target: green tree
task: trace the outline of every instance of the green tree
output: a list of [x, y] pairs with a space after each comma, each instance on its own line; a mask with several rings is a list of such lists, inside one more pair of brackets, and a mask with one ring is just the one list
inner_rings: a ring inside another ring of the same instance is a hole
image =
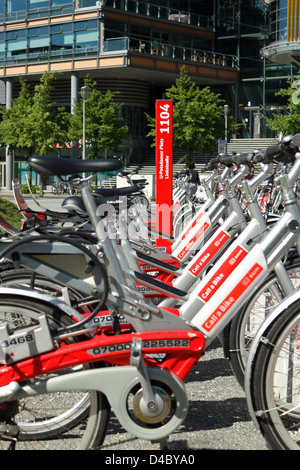
[[298, 76], [298, 79], [292, 82], [288, 81], [289, 87], [282, 89], [275, 95], [283, 97], [286, 102], [287, 106], [287, 114], [273, 114], [272, 118], [268, 118], [266, 121], [269, 128], [278, 132], [282, 132], [284, 136], [285, 135], [292, 135], [298, 133], [300, 128], [300, 81]]
[[[208, 86], [201, 89], [191, 80], [184, 67], [181, 70], [180, 77], [173, 86], [166, 90], [166, 96], [173, 101], [173, 136], [174, 144], [187, 152], [187, 160], [191, 159], [193, 153], [200, 148], [208, 152], [216, 150], [216, 139], [224, 136], [224, 114], [223, 101], [219, 95], [212, 92]], [[155, 138], [155, 119], [148, 115], [148, 124], [151, 129], [148, 135]]]
[[[114, 98], [117, 92], [112, 93], [109, 89], [105, 94], [96, 89], [96, 83], [88, 75], [83, 82], [87, 89], [85, 120], [86, 136], [86, 142], [90, 149], [88, 158], [96, 158], [104, 155], [106, 151], [119, 152], [122, 141], [128, 137], [128, 128], [124, 123], [121, 113], [121, 105], [115, 102]], [[74, 113], [71, 118], [70, 133], [69, 132], [70, 140], [80, 140], [83, 136], [83, 99], [81, 98], [80, 102], [75, 102]]]
[[32, 106], [32, 97], [29, 91], [29, 88], [24, 78], [20, 76], [21, 89], [18, 97], [12, 102], [12, 107], [8, 109], [2, 108], [0, 111], [2, 115], [2, 120], [0, 123], [0, 140], [3, 146], [9, 145], [13, 149], [15, 150], [19, 148], [25, 149], [26, 153], [30, 153], [32, 148], [32, 138], [28, 139], [28, 131], [30, 118], [29, 118]]
[[35, 88], [30, 116], [30, 124], [31, 130], [30, 134], [34, 139], [33, 143], [35, 152], [45, 156], [50, 150], [54, 150], [56, 145], [65, 146], [68, 139], [68, 132], [70, 116], [63, 107], [56, 107], [51, 98], [51, 93], [54, 89], [53, 80], [57, 78], [58, 73], [49, 73], [45, 72], [41, 78], [40, 83]]
[[63, 108], [57, 108], [51, 100], [51, 92], [53, 88], [53, 80], [57, 77], [57, 73], [44, 73], [40, 80], [39, 84], [35, 86], [34, 93], [30, 93], [29, 87], [23, 77], [20, 77], [21, 89], [18, 97], [14, 100], [10, 109], [1, 109], [3, 119], [0, 124], [0, 140], [3, 145], [9, 145], [13, 150], [22, 149], [29, 155], [34, 153], [38, 154], [45, 155], [55, 148], [56, 144], [64, 145], [67, 141], [68, 137], [67, 133], [68, 129], [69, 115]]

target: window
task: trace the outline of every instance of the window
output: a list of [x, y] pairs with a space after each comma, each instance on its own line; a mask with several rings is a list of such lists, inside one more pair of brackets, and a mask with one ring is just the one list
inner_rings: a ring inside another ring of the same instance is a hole
[[90, 20], [90, 21], [75, 23], [75, 47], [78, 48], [82, 47], [85, 48], [93, 48], [98, 46], [99, 35], [98, 30], [98, 25], [97, 20]]
[[9, 52], [16, 51], [25, 51], [27, 47], [27, 41], [25, 40], [17, 40], [13, 41], [9, 41], [7, 44], [7, 47], [8, 55], [10, 55]]
[[69, 4], [69, 5], [73, 3], [72, 0], [51, 0], [51, 5], [52, 7], [57, 6], [63, 6], [65, 4]]
[[87, 26], [87, 22], [85, 21], [81, 22], [74, 23], [74, 31], [76, 31], [85, 30]]
[[32, 28], [28, 29], [28, 37], [34, 37], [39, 35], [39, 28]]
[[25, 11], [27, 7], [26, 2], [27, 4], [26, 0], [7, 0], [7, 11], [8, 15], [10, 13], [24, 10]]
[[45, 36], [45, 37], [34, 38], [30, 38], [28, 41], [28, 45], [29, 49], [37, 49], [44, 48], [49, 46], [49, 36]]
[[86, 7], [95, 6], [96, 4], [96, 0], [78, 0], [78, 8], [82, 8]]
[[97, 47], [98, 45], [98, 31], [86, 31], [82, 32], [76, 32], [75, 35], [75, 47], [78, 48]]
[[49, 8], [49, 0], [28, 0], [28, 9], [46, 8]]
[[0, 33], [0, 57], [3, 57], [5, 54], [5, 46], [4, 37], [4, 33]]
[[71, 33], [63, 33], [65, 34], [53, 35], [51, 37], [51, 43], [52, 49], [61, 49], [65, 48], [69, 49], [72, 48], [73, 44], [73, 34]]

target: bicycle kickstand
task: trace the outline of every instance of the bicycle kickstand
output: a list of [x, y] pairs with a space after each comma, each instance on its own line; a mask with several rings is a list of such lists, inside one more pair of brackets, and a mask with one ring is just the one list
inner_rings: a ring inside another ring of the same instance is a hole
[[166, 437], [164, 438], [159, 441], [160, 445], [160, 450], [170, 450], [170, 443], [168, 441], [168, 437]]

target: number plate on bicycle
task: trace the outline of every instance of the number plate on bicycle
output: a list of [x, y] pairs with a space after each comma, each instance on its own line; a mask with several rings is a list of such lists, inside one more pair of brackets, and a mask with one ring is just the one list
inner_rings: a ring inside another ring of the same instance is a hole
[[21, 328], [16, 331], [11, 333], [9, 329], [8, 323], [2, 323], [0, 326], [0, 363], [8, 365], [16, 362], [54, 349], [54, 345], [50, 331], [46, 315], [39, 315], [39, 324], [35, 325], [27, 326]]

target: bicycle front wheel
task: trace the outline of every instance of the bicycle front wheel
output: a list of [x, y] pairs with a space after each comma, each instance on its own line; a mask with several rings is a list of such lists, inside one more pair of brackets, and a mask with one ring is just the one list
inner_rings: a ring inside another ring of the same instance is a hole
[[59, 194], [58, 193], [58, 185], [57, 184], [53, 184], [52, 189], [52, 193], [55, 195]]
[[[229, 356], [229, 361], [234, 374], [241, 386], [244, 387], [245, 370], [248, 358], [249, 350], [257, 332], [264, 320], [277, 305], [282, 301], [285, 296], [280, 285], [280, 283], [276, 275], [272, 273], [248, 301], [237, 315], [233, 319], [229, 326], [228, 344]], [[298, 258], [289, 265], [286, 269], [290, 279], [296, 290], [300, 285], [300, 261]]]
[[274, 450], [299, 450], [300, 442], [300, 397], [299, 393], [300, 377], [300, 299], [292, 304], [277, 317], [263, 334], [263, 341], [260, 341], [253, 359], [249, 390], [251, 398], [251, 404], [256, 415], [262, 432], [270, 448]]
[[146, 209], [148, 209], [150, 204], [149, 201], [146, 196], [142, 195], [138, 195], [134, 197], [131, 202], [136, 205], [140, 206]]
[[[5, 424], [13, 422], [17, 425], [19, 433], [15, 446], [18, 450], [77, 450], [81, 450], [97, 448], [103, 442], [108, 424], [110, 411], [108, 402], [105, 396], [98, 392], [88, 390], [83, 392], [63, 392], [30, 397], [16, 402], [8, 402], [6, 410], [0, 412], [0, 423]], [[10, 332], [15, 332], [27, 326], [34, 325], [36, 326], [41, 312], [46, 314], [50, 323], [50, 328], [70, 324], [72, 320], [56, 308], [32, 299], [28, 299], [16, 296], [2, 295], [0, 301], [0, 322], [7, 322]], [[8, 441], [0, 436], [0, 449], [5, 450], [8, 445]], [[47, 375], [31, 379], [31, 383], [38, 383], [47, 379]], [[79, 369], [77, 368], [60, 371], [56, 374], [71, 373]]]

